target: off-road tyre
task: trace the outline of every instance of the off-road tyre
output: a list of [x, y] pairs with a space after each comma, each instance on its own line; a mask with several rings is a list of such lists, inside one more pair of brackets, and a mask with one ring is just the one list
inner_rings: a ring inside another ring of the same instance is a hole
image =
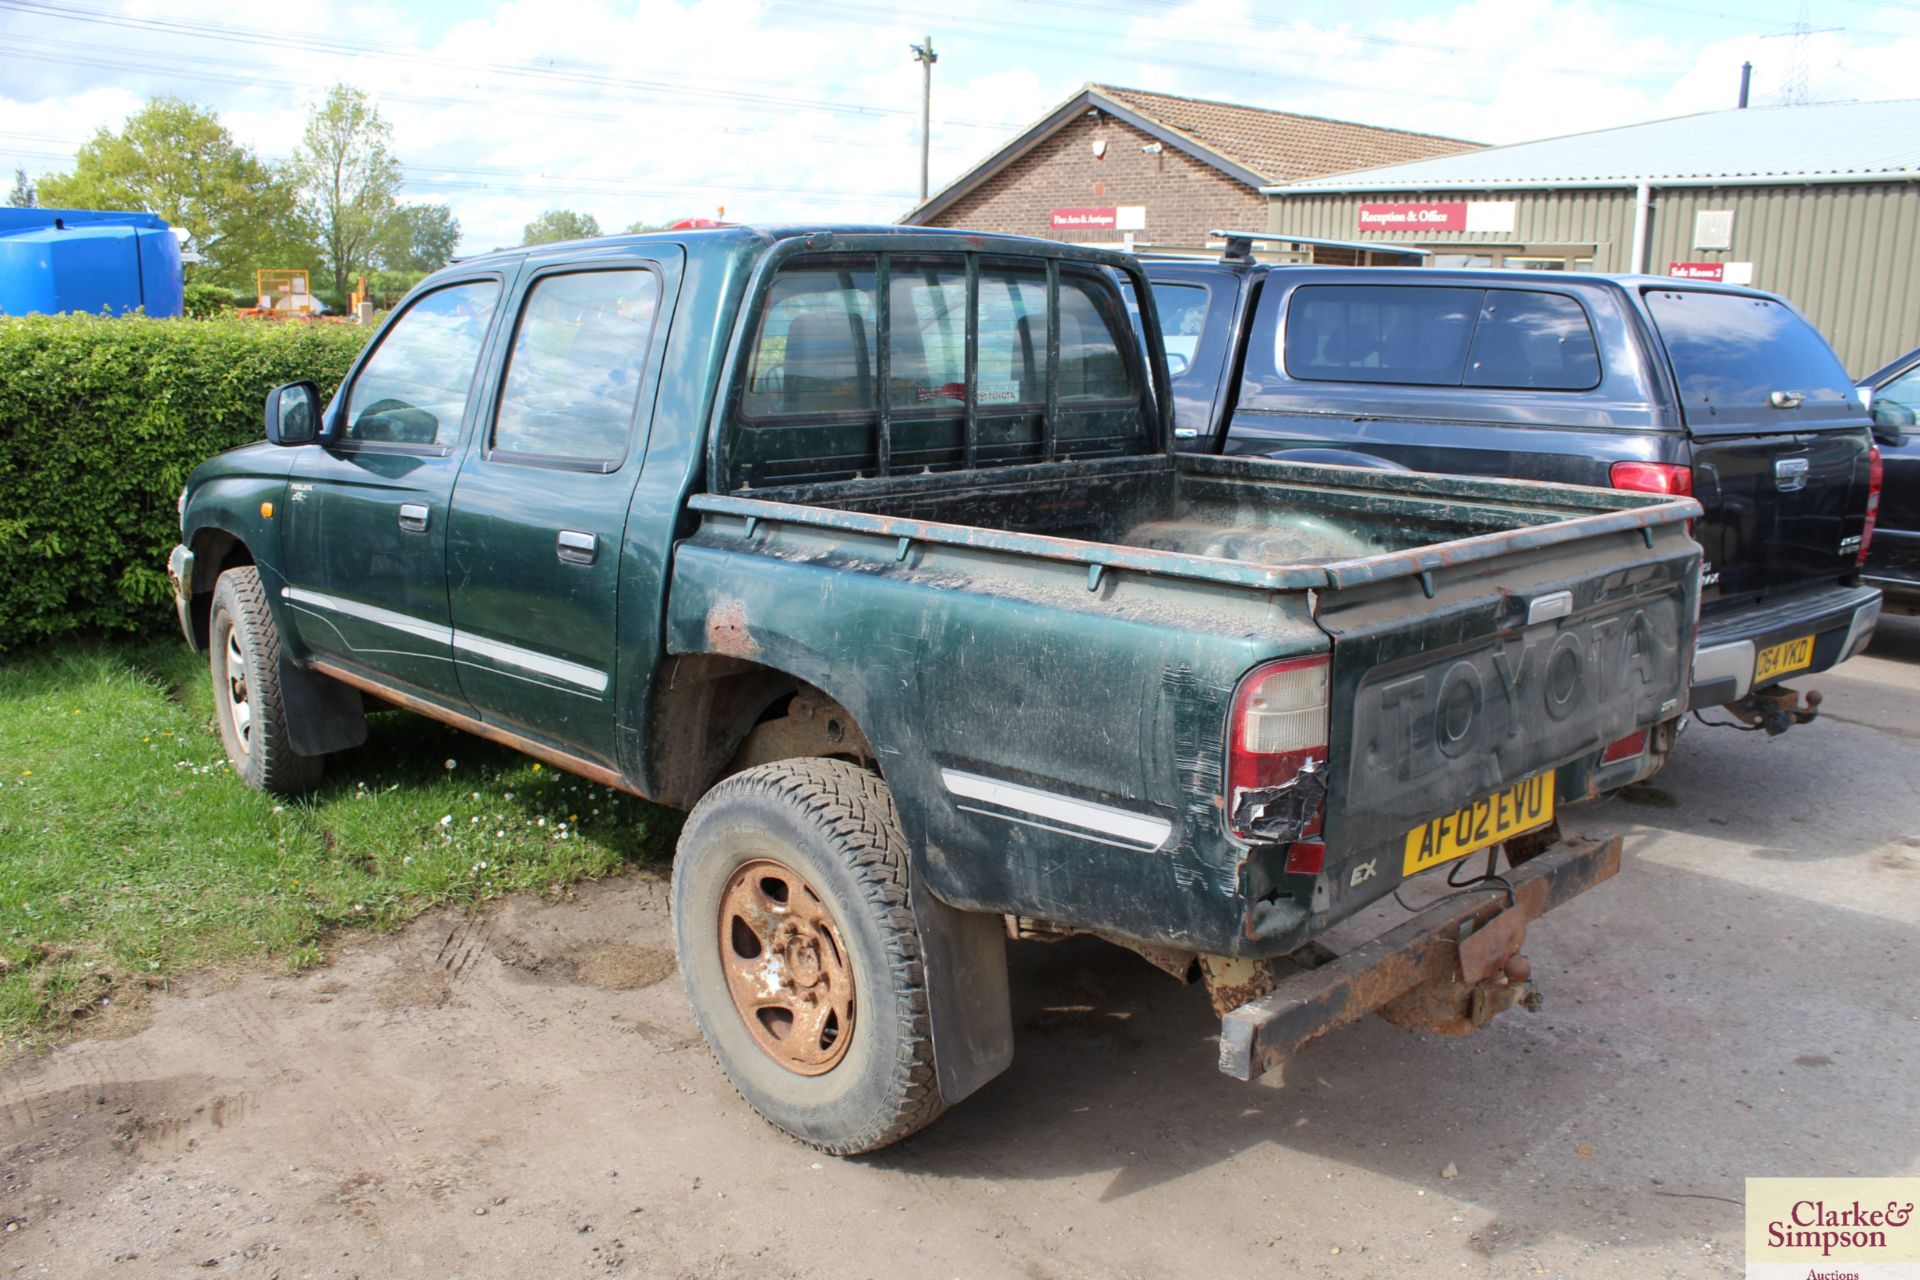
[[[852, 763], [825, 759], [794, 759], [757, 766], [723, 780], [694, 807], [681, 833], [672, 881], [673, 922], [679, 966], [692, 1007], [717, 1061], [743, 1099], [768, 1122], [809, 1147], [840, 1156], [870, 1152], [899, 1141], [933, 1121], [944, 1109], [936, 1078], [921, 947], [909, 903], [907, 848], [889, 791], [880, 777]], [[762, 1047], [729, 989], [721, 948], [733, 944], [721, 925], [722, 904], [738, 871], [759, 860], [775, 860], [802, 876], [831, 914], [853, 975], [855, 1017], [845, 1055], [821, 1075], [799, 1074]]]
[[[281, 644], [256, 567], [249, 565], [226, 570], [217, 581], [210, 611], [209, 658], [216, 724], [231, 767], [240, 779], [257, 790], [285, 796], [304, 794], [319, 785], [324, 769], [324, 757], [299, 755], [291, 745], [279, 680]], [[236, 700], [235, 689], [244, 691], [244, 714]]]

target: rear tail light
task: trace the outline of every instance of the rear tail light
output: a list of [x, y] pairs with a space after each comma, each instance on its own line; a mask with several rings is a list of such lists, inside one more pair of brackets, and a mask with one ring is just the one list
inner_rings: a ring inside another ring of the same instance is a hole
[[1869, 451], [1869, 482], [1867, 506], [1856, 564], [1864, 565], [1867, 561], [1870, 544], [1875, 530], [1884, 478], [1884, 467], [1881, 453], [1877, 445], [1871, 445]]
[[1601, 764], [1610, 764], [1640, 756], [1645, 750], [1648, 734], [1646, 730], [1640, 730], [1610, 744], [1603, 753]]
[[1680, 496], [1691, 496], [1693, 492], [1693, 480], [1690, 467], [1685, 465], [1634, 461], [1620, 461], [1611, 465], [1609, 472], [1610, 484], [1617, 489]]
[[1329, 688], [1329, 658], [1322, 655], [1311, 658], [1279, 661], [1258, 666], [1243, 677], [1233, 699], [1228, 723], [1227, 804], [1229, 830], [1239, 839], [1270, 842], [1278, 838], [1250, 830], [1281, 798], [1248, 795], [1296, 781], [1304, 773], [1321, 773], [1312, 791], [1313, 811], [1288, 838], [1319, 833], [1324, 809], [1322, 799], [1327, 753]]

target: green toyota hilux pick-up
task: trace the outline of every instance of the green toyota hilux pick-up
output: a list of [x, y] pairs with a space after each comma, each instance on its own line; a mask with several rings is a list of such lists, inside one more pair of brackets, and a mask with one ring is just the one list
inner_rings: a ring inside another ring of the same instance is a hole
[[[1097, 934], [1207, 988], [1222, 1019], [1221, 1068], [1243, 1078], [1278, 1067], [1313, 1038], [1376, 1010], [1398, 1023], [1461, 1033], [1531, 995], [1522, 944], [1528, 921], [1618, 869], [1619, 840], [1556, 840], [1555, 803], [1583, 793], [1605, 745], [1674, 716], [1685, 699], [1699, 596], [1692, 500], [1560, 486], [1176, 454], [1157, 321], [1133, 339], [1120, 283], [1151, 307], [1152, 292], [1133, 258], [1028, 239], [893, 228], [726, 228], [517, 249], [461, 262], [424, 281], [384, 325], [329, 405], [303, 382], [268, 397], [266, 442], [219, 455], [191, 475], [172, 564], [183, 628], [209, 654], [220, 730], [235, 770], [253, 786], [294, 793], [317, 783], [324, 755], [364, 741], [372, 708], [407, 707], [623, 790], [688, 810], [671, 888], [679, 963], [694, 1011], [721, 1065], [749, 1103], [780, 1128], [830, 1153], [869, 1151], [905, 1136], [1003, 1070], [1012, 1057], [1005, 940]], [[1341, 957], [1315, 939], [1424, 871], [1441, 866], [1457, 889]]]

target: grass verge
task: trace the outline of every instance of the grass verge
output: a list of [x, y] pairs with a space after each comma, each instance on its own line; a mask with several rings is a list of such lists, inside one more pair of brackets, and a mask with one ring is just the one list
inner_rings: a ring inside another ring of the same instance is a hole
[[232, 962], [317, 963], [330, 932], [345, 925], [390, 929], [435, 904], [477, 900], [609, 874], [632, 862], [666, 858], [679, 816], [403, 711], [374, 714], [368, 744], [330, 759], [326, 783], [310, 797], [290, 802], [250, 791], [231, 774], [215, 730], [205, 661], [174, 640], [62, 645], [59, 652], [22, 656], [0, 666], [0, 1058], [139, 996], [184, 968]]

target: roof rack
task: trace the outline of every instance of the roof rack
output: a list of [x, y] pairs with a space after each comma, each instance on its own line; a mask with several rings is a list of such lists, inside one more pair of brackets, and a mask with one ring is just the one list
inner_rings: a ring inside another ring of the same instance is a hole
[[1321, 247], [1387, 253], [1419, 259], [1431, 258], [1432, 251], [1397, 244], [1374, 242], [1360, 242], [1286, 234], [1220, 230], [1212, 230], [1209, 235], [1226, 241], [1222, 256], [1222, 262], [1252, 262], [1252, 245], [1256, 241], [1277, 243], [1303, 247]]

